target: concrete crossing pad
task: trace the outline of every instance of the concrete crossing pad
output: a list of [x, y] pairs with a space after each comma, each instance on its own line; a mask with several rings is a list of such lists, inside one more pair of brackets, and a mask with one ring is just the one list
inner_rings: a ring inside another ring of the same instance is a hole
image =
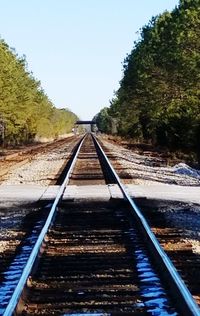
[[[158, 200], [173, 201], [177, 201], [189, 203], [193, 203], [200, 204], [200, 187], [182, 186], [165, 184], [137, 185], [129, 184], [125, 186], [131, 197]], [[1, 184], [0, 187], [0, 201], [21, 201], [34, 202], [40, 200], [47, 200], [54, 199], [60, 187], [56, 185], [48, 186], [49, 187], [38, 185], [5, 185]], [[76, 199], [99, 200], [108, 200], [111, 198], [123, 198], [122, 194], [118, 186], [114, 184], [108, 185], [91, 185], [81, 186], [71, 185], [66, 188], [63, 198], [67, 200], [68, 199]]]

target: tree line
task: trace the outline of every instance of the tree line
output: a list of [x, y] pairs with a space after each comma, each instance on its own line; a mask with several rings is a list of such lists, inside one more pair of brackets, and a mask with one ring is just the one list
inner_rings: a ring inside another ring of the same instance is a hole
[[172, 150], [194, 151], [197, 155], [200, 162], [200, 0], [180, 0], [179, 5], [171, 12], [167, 11], [160, 15], [151, 19], [151, 21], [141, 29], [140, 38], [135, 44], [129, 55], [125, 58], [123, 66], [123, 75], [119, 88], [111, 102], [110, 107], [102, 109], [96, 116], [97, 123], [100, 130], [107, 133], [116, 134], [137, 140], [163, 146]]
[[10, 48], [6, 42], [2, 39], [0, 39], [0, 143], [9, 144], [14, 145], [33, 141], [37, 137], [55, 138], [59, 135], [70, 132], [77, 118], [77, 116], [68, 109], [57, 109], [49, 99], [45, 93], [41, 86], [40, 81], [36, 80], [31, 72], [29, 72], [25, 57], [20, 57], [16, 54], [15, 50]]

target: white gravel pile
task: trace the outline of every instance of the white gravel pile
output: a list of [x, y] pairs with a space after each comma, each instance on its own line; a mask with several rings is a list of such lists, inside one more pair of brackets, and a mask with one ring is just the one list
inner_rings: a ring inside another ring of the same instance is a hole
[[103, 140], [102, 141], [104, 145], [118, 161], [121, 165], [125, 172], [132, 177], [131, 183], [138, 184], [146, 184], [146, 185], [157, 182], [190, 186], [196, 186], [200, 185], [200, 171], [195, 170], [191, 168], [185, 164], [179, 164], [173, 167], [160, 167], [154, 166], [159, 163], [159, 159], [142, 155], [136, 154], [131, 151], [120, 146], [115, 145]]
[[195, 178], [200, 179], [200, 171], [192, 168], [186, 164], [184, 163], [180, 163], [176, 165], [172, 168], [176, 174], [188, 175], [189, 176]]

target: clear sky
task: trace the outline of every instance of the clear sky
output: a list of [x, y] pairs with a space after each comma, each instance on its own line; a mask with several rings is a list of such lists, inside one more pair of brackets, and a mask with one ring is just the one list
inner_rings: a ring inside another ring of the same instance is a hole
[[166, 10], [171, 10], [178, 4], [178, 0], [0, 0], [0, 35], [10, 46], [15, 48], [19, 55], [25, 54], [29, 66], [29, 70], [33, 72], [34, 76], [41, 81], [42, 86], [56, 107], [68, 107], [82, 119], [91, 119], [103, 106], [109, 106], [109, 102], [112, 98], [114, 90], [118, 89], [120, 80], [122, 76], [122, 62], [133, 46], [133, 42], [138, 38], [138, 30], [154, 16]]

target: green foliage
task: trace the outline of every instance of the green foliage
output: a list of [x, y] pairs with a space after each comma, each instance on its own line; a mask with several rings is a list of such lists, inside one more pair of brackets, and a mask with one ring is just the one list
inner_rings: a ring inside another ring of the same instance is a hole
[[118, 121], [117, 130], [118, 134], [153, 143], [166, 146], [171, 149], [192, 150], [200, 151], [198, 141], [200, 126], [200, 11], [200, 0], [180, 0], [180, 4], [171, 12], [165, 12], [161, 15], [154, 18], [147, 25], [142, 28], [140, 40], [135, 44], [133, 49], [124, 62], [124, 74], [115, 98], [111, 103], [111, 107], [107, 110], [110, 116], [114, 117]]
[[109, 133], [114, 134], [116, 134], [117, 130], [117, 122], [115, 118], [110, 115], [109, 110], [107, 107], [104, 108], [92, 119], [97, 122], [96, 123], [98, 127], [99, 131], [109, 134]]
[[36, 136], [43, 137], [54, 137], [71, 131], [74, 123], [77, 119], [76, 115], [66, 109], [56, 109], [43, 90], [40, 84], [27, 69], [27, 65], [25, 57], [19, 58], [12, 48], [11, 50], [4, 40], [0, 40], [0, 121], [5, 125], [5, 143], [10, 144], [18, 144], [32, 141]]

